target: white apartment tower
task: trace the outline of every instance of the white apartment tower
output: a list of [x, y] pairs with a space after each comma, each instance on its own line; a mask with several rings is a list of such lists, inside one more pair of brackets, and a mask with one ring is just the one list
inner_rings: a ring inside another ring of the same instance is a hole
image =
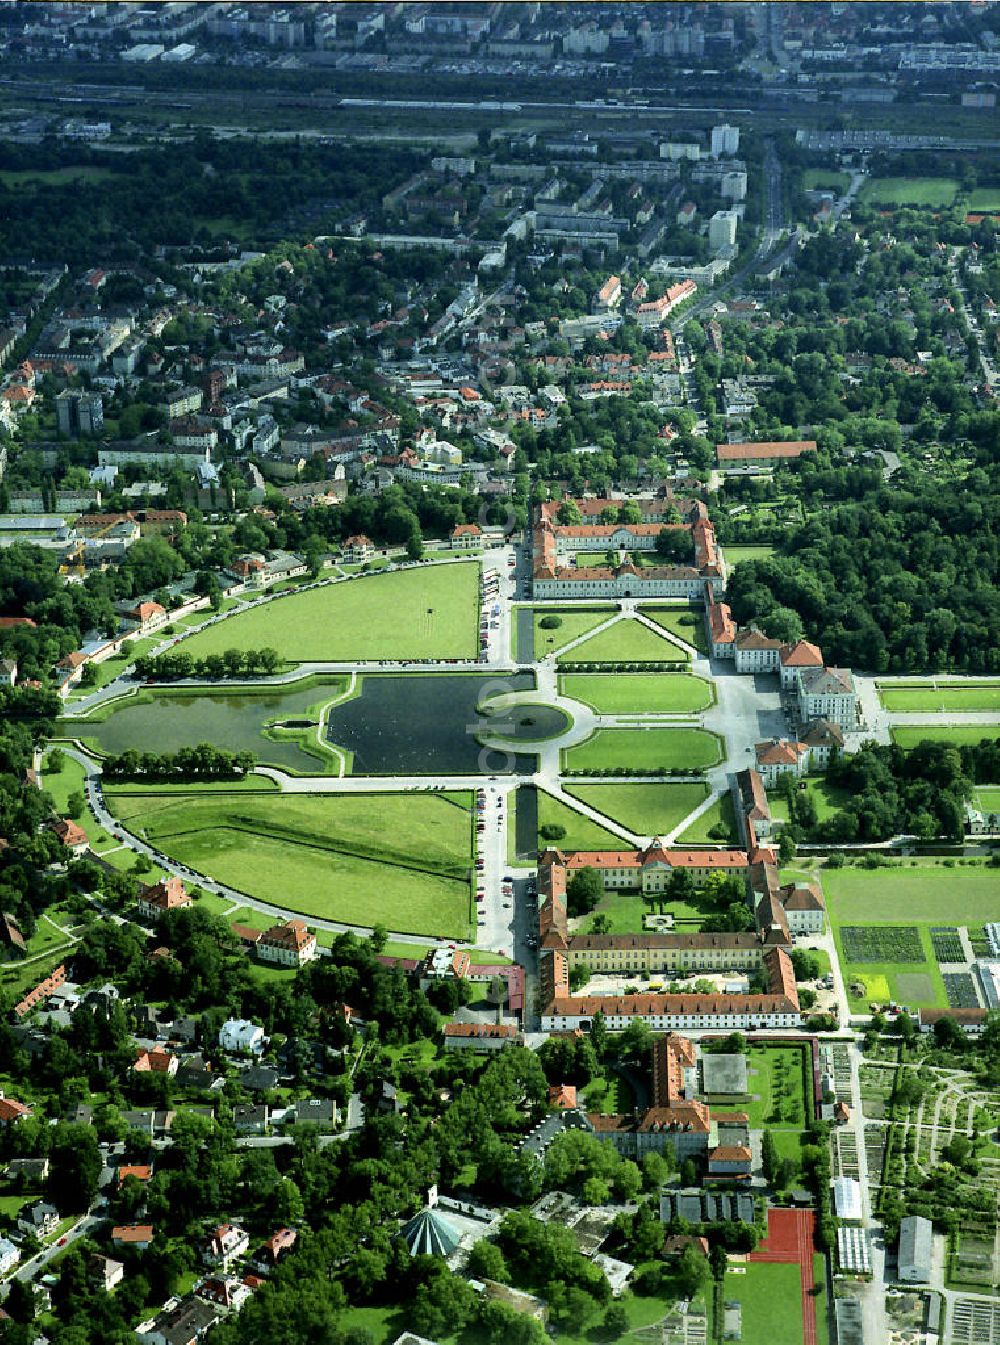
[[740, 134], [739, 128], [727, 124], [723, 124], [712, 128], [711, 144], [711, 153], [713, 158], [728, 158], [733, 157], [738, 153]]

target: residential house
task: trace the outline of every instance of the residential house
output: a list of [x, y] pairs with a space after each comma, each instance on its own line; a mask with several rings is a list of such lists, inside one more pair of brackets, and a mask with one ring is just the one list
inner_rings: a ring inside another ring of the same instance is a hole
[[11, 1160], [6, 1169], [5, 1175], [9, 1181], [24, 1182], [28, 1184], [38, 1184], [45, 1181], [49, 1172], [49, 1158], [16, 1158]]
[[135, 1330], [139, 1345], [195, 1345], [220, 1319], [217, 1307], [194, 1296], [187, 1296], [174, 1306], [159, 1313], [154, 1319], [140, 1324]]
[[91, 1283], [106, 1293], [111, 1293], [123, 1279], [125, 1268], [124, 1263], [99, 1254], [92, 1254], [87, 1258], [86, 1265], [87, 1276]]
[[300, 967], [317, 956], [317, 938], [300, 919], [292, 919], [282, 924], [276, 925], [264, 932], [257, 944], [256, 951], [260, 960], [281, 965]]
[[155, 921], [167, 912], [186, 908], [194, 904], [181, 879], [175, 875], [168, 875], [156, 883], [141, 888], [137, 901], [138, 911], [144, 918]]
[[7, 1098], [0, 1091], [0, 1125], [5, 1127], [13, 1125], [32, 1115], [32, 1108], [12, 1098]]
[[241, 1087], [247, 1091], [254, 1093], [271, 1091], [277, 1087], [279, 1078], [278, 1070], [270, 1066], [256, 1065], [243, 1070], [238, 1077]]
[[251, 1295], [252, 1291], [250, 1284], [233, 1276], [207, 1277], [196, 1290], [198, 1297], [226, 1310], [233, 1313], [238, 1313]]
[[260, 1104], [237, 1104], [233, 1110], [234, 1126], [237, 1134], [246, 1135], [265, 1135], [270, 1119], [270, 1110], [267, 1104]]
[[18, 1263], [21, 1254], [19, 1248], [7, 1238], [0, 1238], [0, 1276], [5, 1275]]
[[373, 554], [374, 549], [370, 540], [364, 534], [355, 534], [344, 540], [342, 547], [342, 558], [348, 563], [366, 563]]
[[119, 1189], [124, 1186], [125, 1182], [130, 1179], [140, 1183], [145, 1184], [151, 1180], [153, 1169], [151, 1165], [145, 1164], [120, 1165], [117, 1171], [117, 1182]]
[[505, 1024], [451, 1022], [444, 1025], [443, 1033], [445, 1050], [467, 1050], [482, 1054], [497, 1052], [514, 1045], [523, 1044], [522, 1034], [514, 1026]]
[[86, 832], [75, 822], [70, 819], [59, 819], [51, 825], [51, 829], [69, 852], [76, 857], [83, 855], [89, 847], [89, 841]]
[[202, 1259], [204, 1263], [220, 1267], [226, 1272], [236, 1260], [245, 1255], [249, 1248], [249, 1236], [243, 1228], [235, 1224], [221, 1224], [208, 1236], [202, 1251]]
[[223, 1024], [219, 1033], [219, 1046], [226, 1051], [241, 1054], [261, 1055], [265, 1048], [267, 1039], [261, 1026], [250, 1021], [230, 1019]]
[[136, 1251], [144, 1252], [153, 1239], [153, 1224], [118, 1224], [116, 1228], [112, 1228], [112, 1243], [118, 1247], [135, 1247]]
[[50, 1235], [55, 1232], [60, 1223], [61, 1217], [56, 1207], [44, 1201], [39, 1201], [34, 1204], [21, 1210], [17, 1220], [17, 1226], [24, 1232], [42, 1238]]
[[26, 955], [27, 951], [26, 941], [16, 919], [12, 913], [4, 911], [0, 917], [0, 955], [6, 960], [20, 959]]
[[285, 1118], [293, 1121], [297, 1124], [301, 1122], [313, 1124], [327, 1130], [335, 1129], [339, 1121], [339, 1111], [333, 1099], [310, 1098], [296, 1102], [291, 1116]]
[[177, 1056], [168, 1051], [157, 1048], [151, 1051], [140, 1051], [132, 1067], [134, 1073], [153, 1073], [172, 1077], [176, 1075], [179, 1065], [179, 1060]]
[[0, 680], [6, 685], [13, 687], [16, 682], [18, 671], [18, 665], [15, 659], [3, 658], [0, 661]]
[[791, 883], [781, 887], [776, 896], [784, 911], [790, 932], [796, 935], [803, 934], [822, 933], [825, 929], [825, 901], [819, 887], [814, 883], [802, 884]]
[[450, 535], [450, 544], [452, 549], [469, 549], [478, 546], [482, 540], [482, 530], [477, 524], [458, 524], [453, 529]]
[[295, 1230], [286, 1228], [280, 1228], [258, 1248], [252, 1260], [252, 1266], [261, 1274], [267, 1275], [293, 1247], [297, 1239], [297, 1234]]
[[137, 624], [139, 632], [145, 633], [162, 624], [166, 617], [166, 609], [156, 601], [142, 601], [125, 612], [125, 616]]

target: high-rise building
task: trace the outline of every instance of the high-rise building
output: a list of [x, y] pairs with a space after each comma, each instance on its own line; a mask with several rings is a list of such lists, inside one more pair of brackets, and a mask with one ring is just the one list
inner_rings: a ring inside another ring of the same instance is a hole
[[59, 393], [56, 398], [57, 424], [60, 433], [73, 438], [83, 435], [94, 435], [103, 428], [103, 402], [101, 396], [96, 393], [66, 389]]
[[718, 158], [734, 157], [739, 149], [740, 131], [738, 127], [723, 124], [712, 128], [711, 147], [711, 153], [713, 157]]
[[721, 182], [721, 194], [724, 199], [735, 201], [744, 201], [747, 193], [747, 173], [742, 171], [725, 172]]
[[735, 211], [717, 211], [709, 220], [708, 239], [710, 247], [714, 252], [726, 247], [735, 245], [739, 217]]

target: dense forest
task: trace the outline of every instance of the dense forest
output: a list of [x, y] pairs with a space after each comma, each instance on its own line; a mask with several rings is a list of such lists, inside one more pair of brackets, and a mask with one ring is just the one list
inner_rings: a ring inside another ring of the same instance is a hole
[[956, 483], [930, 482], [897, 474], [892, 483], [856, 500], [845, 500], [817, 513], [788, 537], [781, 554], [737, 566], [728, 587], [733, 614], [742, 625], [754, 621], [767, 630], [771, 617], [784, 622], [786, 609], [798, 615], [807, 636], [821, 645], [828, 664], [850, 666], [875, 673], [946, 670], [975, 673], [1000, 672], [1000, 546], [997, 535], [1000, 520], [1000, 472], [992, 463]]

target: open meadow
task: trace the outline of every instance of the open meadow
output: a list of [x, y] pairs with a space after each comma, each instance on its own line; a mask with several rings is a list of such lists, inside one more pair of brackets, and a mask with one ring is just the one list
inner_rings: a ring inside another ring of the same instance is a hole
[[466, 937], [470, 928], [471, 794], [273, 795], [205, 796], [193, 794], [123, 795], [108, 801], [126, 826], [178, 861], [245, 894], [304, 915], [359, 925], [383, 924], [393, 929], [428, 935]]
[[290, 594], [220, 622], [183, 640], [179, 648], [197, 658], [229, 649], [275, 648], [286, 662], [475, 658], [477, 649], [478, 565], [468, 563], [431, 565], [379, 574]]
[[599, 730], [585, 742], [562, 752], [564, 770], [593, 772], [621, 770], [640, 775], [665, 770], [688, 770], [712, 766], [721, 759], [721, 743], [717, 736], [702, 729], [645, 727]]
[[631, 714], [694, 714], [712, 705], [713, 687], [703, 679], [682, 673], [665, 675], [638, 673], [612, 674], [580, 674], [561, 674], [558, 687], [562, 694], [588, 705], [600, 714], [626, 715]]

